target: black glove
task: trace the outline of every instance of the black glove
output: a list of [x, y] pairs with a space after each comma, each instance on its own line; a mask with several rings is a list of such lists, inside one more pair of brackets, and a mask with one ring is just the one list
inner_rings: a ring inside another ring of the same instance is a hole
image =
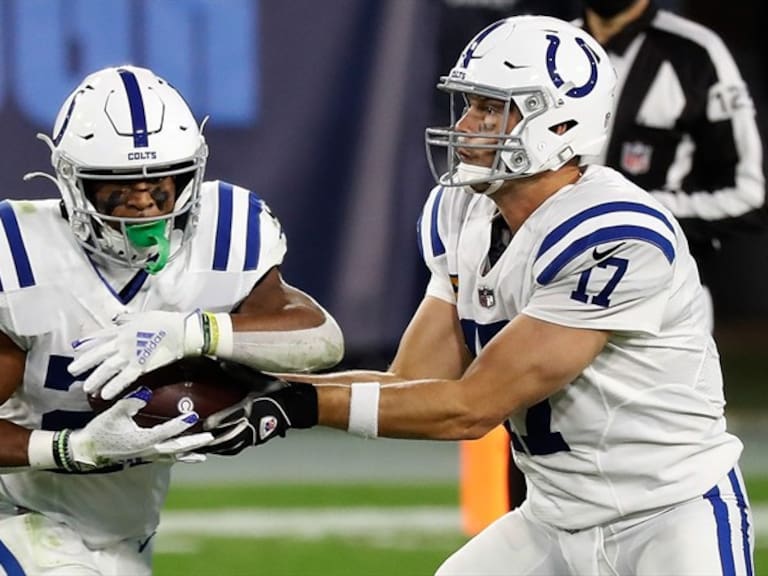
[[268, 393], [256, 392], [249, 394], [240, 402], [231, 407], [211, 415], [203, 422], [203, 429], [214, 434], [214, 440], [195, 451], [202, 453], [210, 453], [222, 455], [235, 455], [247, 447], [262, 444], [277, 436], [284, 437], [289, 428], [309, 428], [318, 424], [318, 408], [317, 391], [313, 385], [304, 383], [286, 382], [275, 378], [277, 390]]

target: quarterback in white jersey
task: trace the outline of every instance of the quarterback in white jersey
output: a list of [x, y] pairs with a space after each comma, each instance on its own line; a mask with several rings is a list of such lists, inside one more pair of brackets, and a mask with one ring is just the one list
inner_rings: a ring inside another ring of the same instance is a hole
[[[365, 436], [454, 440], [479, 438], [504, 421], [512, 434], [515, 457], [527, 477], [529, 499], [476, 536], [438, 568], [438, 575], [752, 575], [753, 536], [749, 505], [737, 465], [743, 444], [726, 430], [723, 388], [716, 346], [706, 326], [698, 274], [679, 224], [657, 201], [611, 169], [581, 164], [581, 157], [595, 154], [603, 145], [614, 96], [615, 74], [604, 51], [590, 35], [560, 20], [543, 17], [514, 17], [491, 24], [472, 40], [440, 87], [459, 100], [450, 128], [428, 128], [427, 145], [447, 149], [448, 168], [429, 197], [418, 227], [422, 252], [432, 274], [426, 295], [404, 335], [389, 373], [357, 372], [307, 377], [284, 375], [291, 386], [207, 418], [205, 425], [218, 439], [244, 418], [254, 425], [269, 415], [278, 419], [284, 432], [294, 420], [310, 420]], [[268, 441], [272, 436], [255, 434], [248, 438], [253, 445]]]
[[[192, 418], [138, 446], [103, 445], [111, 431], [128, 431], [114, 442], [130, 444], [137, 428], [124, 412], [139, 409], [146, 397], [133, 398], [134, 406], [119, 413], [110, 410], [95, 419], [85, 393], [112, 386], [108, 396], [115, 396], [140, 374], [181, 357], [205, 354], [235, 360], [257, 368], [312, 369], [337, 363], [343, 347], [337, 325], [313, 299], [282, 281], [278, 270], [286, 251], [286, 240], [279, 223], [256, 193], [222, 181], [202, 182], [207, 150], [202, 134], [179, 93], [149, 70], [128, 66], [102, 70], [87, 77], [65, 103], [49, 143], [62, 200], [0, 202], [0, 374], [0, 426], [3, 431], [0, 455], [0, 566], [9, 574], [148, 574], [151, 570], [151, 541], [168, 486], [171, 461], [205, 458], [186, 453], [212, 438], [206, 433], [198, 444], [170, 439], [162, 450], [150, 449], [195, 422]], [[270, 351], [261, 350], [264, 340], [272, 343]]]
[[496, 262], [489, 262], [492, 221], [500, 217], [496, 205], [485, 196], [466, 192], [462, 189], [437, 187], [430, 195], [420, 227], [424, 256], [433, 275], [426, 294], [455, 304], [465, 339], [474, 356], [518, 314], [573, 328], [611, 331], [611, 336], [590, 365], [565, 388], [509, 419], [516, 459], [529, 481], [529, 505], [537, 517], [561, 528], [574, 530], [611, 521], [620, 516], [676, 503], [688, 495], [705, 492], [735, 465], [742, 448], [740, 440], [725, 432], [722, 383], [716, 347], [706, 328], [696, 267], [676, 221], [656, 200], [609, 168], [592, 166], [573, 184], [552, 195], [525, 220]]

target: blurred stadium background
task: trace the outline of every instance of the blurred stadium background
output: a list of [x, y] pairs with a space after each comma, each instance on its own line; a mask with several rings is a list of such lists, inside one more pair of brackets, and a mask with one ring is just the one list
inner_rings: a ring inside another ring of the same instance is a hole
[[[89, 70], [128, 62], [153, 68], [184, 92], [198, 117], [211, 115], [206, 130], [211, 150], [207, 179], [219, 178], [251, 188], [269, 203], [288, 233], [289, 251], [283, 271], [288, 280], [315, 295], [337, 317], [347, 336], [346, 367], [385, 367], [427, 281], [415, 244], [415, 223], [431, 182], [423, 152], [423, 127], [444, 120], [444, 104], [433, 86], [469, 37], [489, 20], [524, 10], [570, 18], [579, 12], [577, 0], [0, 0], [0, 119], [4, 170], [0, 171], [0, 198], [53, 197], [55, 190], [41, 181], [21, 183], [23, 173], [48, 167], [47, 149], [33, 137], [37, 131], [50, 132], [59, 103]], [[179, 467], [158, 539], [157, 574], [428, 574], [462, 539], [457, 503], [458, 453], [455, 444], [359, 440], [328, 431], [299, 432], [235, 460], [213, 459], [204, 465]], [[767, 435], [768, 401], [762, 387], [768, 368], [768, 236], [733, 239], [717, 256], [701, 265], [717, 302], [716, 336], [721, 347], [732, 428], [743, 435], [746, 447], [743, 465], [756, 499], [768, 502], [768, 459], [761, 449]], [[757, 0], [734, 0], [727, 4], [698, 0], [670, 0], [658, 2], [716, 29], [730, 46], [751, 88], [764, 135], [766, 126], [766, 34], [761, 34]], [[768, 544], [767, 512], [759, 507], [758, 529], [763, 535], [761, 555]]]

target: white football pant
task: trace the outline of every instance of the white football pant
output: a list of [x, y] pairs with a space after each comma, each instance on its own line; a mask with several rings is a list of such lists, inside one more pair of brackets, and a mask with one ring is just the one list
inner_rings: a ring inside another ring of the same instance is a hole
[[437, 576], [629, 576], [753, 576], [754, 531], [749, 505], [742, 478], [738, 469], [734, 469], [716, 486], [704, 495], [670, 508], [573, 533], [542, 524], [532, 517], [526, 504], [497, 520], [447, 559], [437, 571]]
[[0, 519], [0, 576], [124, 576], [151, 576], [151, 543], [130, 542], [126, 541], [102, 550], [90, 550], [83, 542], [79, 535], [69, 527], [36, 513], [26, 513], [21, 515], [7, 516]]

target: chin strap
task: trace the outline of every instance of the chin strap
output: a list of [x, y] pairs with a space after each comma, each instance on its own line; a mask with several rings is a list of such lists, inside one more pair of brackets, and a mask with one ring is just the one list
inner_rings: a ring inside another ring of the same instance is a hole
[[161, 271], [167, 263], [170, 251], [170, 241], [165, 234], [166, 226], [166, 221], [157, 221], [145, 224], [133, 224], [125, 226], [125, 232], [128, 239], [135, 247], [142, 248], [157, 247], [157, 259], [147, 262], [145, 268], [148, 273], [155, 274]]
[[486, 179], [484, 183], [464, 186], [475, 192], [490, 195], [494, 193], [501, 187], [505, 180], [501, 179], [491, 180], [490, 179], [494, 172], [492, 169], [461, 162], [457, 165], [456, 174], [460, 182], [475, 181]]

